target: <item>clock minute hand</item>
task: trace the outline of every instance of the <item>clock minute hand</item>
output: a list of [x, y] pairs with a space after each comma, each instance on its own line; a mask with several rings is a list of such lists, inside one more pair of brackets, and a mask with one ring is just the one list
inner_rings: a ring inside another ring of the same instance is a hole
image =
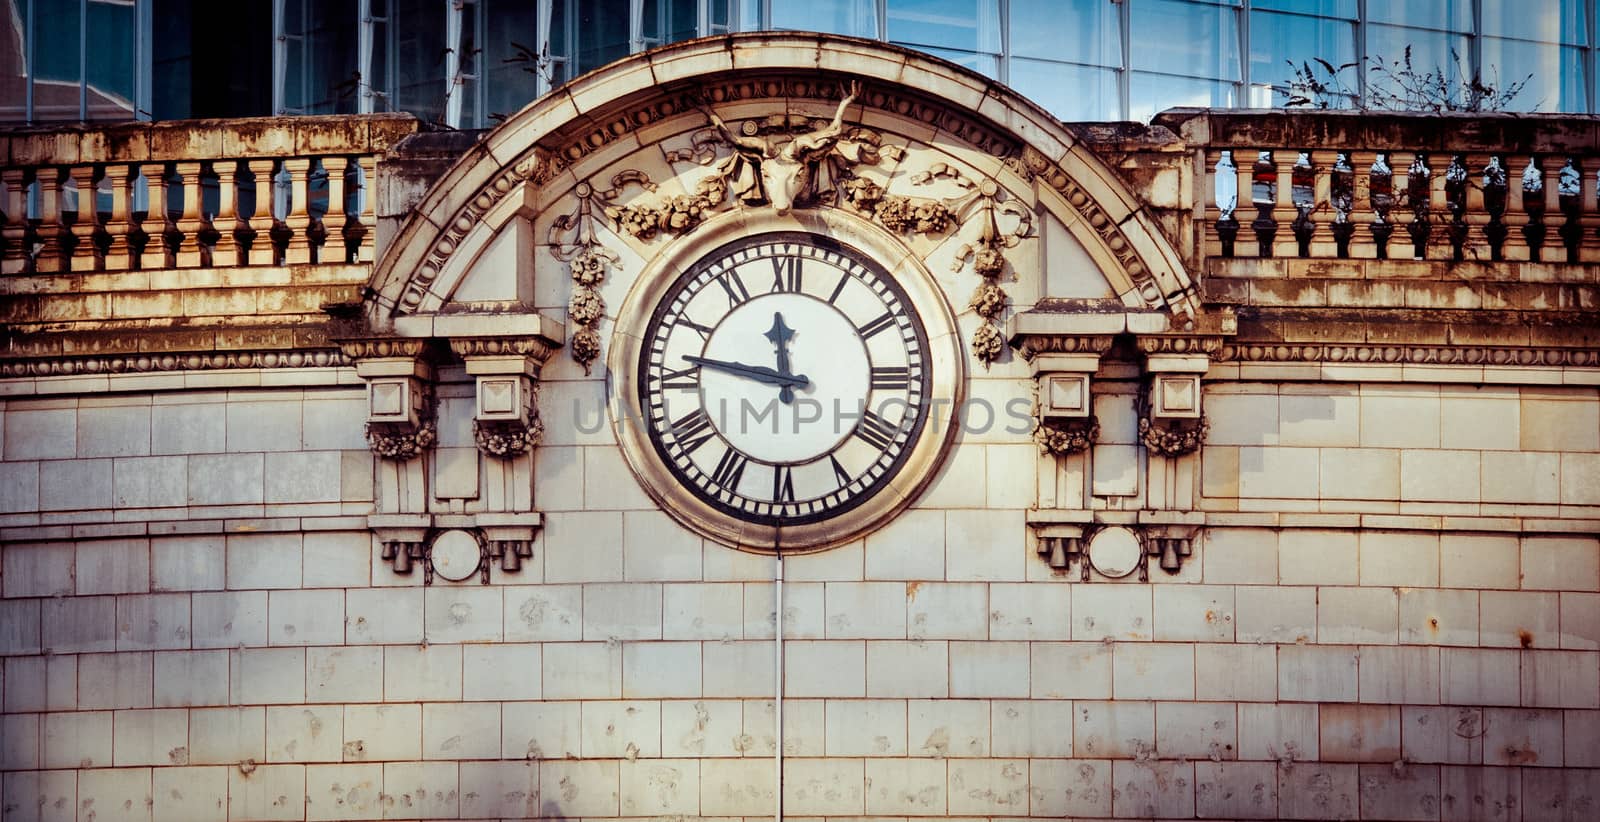
[[804, 387], [810, 383], [807, 376], [780, 373], [774, 369], [731, 361], [724, 361], [689, 355], [682, 357], [687, 362], [755, 380], [764, 384], [789, 387]]

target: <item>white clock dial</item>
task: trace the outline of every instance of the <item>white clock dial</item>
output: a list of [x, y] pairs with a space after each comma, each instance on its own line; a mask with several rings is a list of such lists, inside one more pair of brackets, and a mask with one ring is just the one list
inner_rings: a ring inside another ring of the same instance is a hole
[[718, 510], [749, 522], [798, 524], [820, 521], [853, 508], [887, 485], [915, 444], [929, 415], [930, 382], [927, 335], [900, 286], [880, 267], [852, 249], [813, 234], [767, 234], [725, 246], [698, 261], [666, 290], [649, 323], [640, 356], [638, 390], [651, 446], [680, 483]]

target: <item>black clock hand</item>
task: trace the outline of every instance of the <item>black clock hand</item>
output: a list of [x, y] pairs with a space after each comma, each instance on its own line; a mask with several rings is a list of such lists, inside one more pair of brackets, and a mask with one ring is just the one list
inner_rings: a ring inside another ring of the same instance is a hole
[[764, 384], [782, 386], [787, 388], [804, 387], [810, 383], [806, 376], [781, 373], [773, 369], [736, 362], [718, 360], [695, 356], [686, 355], [682, 358], [690, 363], [751, 379]]
[[[777, 372], [786, 375], [791, 374], [787, 344], [794, 334], [792, 329], [787, 328], [780, 313], [775, 312], [772, 328], [764, 336], [775, 345], [776, 355]], [[780, 388], [780, 400], [787, 405], [793, 402], [793, 387], [786, 384]]]

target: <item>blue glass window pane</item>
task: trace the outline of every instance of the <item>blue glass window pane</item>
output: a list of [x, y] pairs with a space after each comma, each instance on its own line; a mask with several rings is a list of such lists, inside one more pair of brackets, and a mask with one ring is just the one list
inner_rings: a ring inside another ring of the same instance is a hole
[[999, 55], [991, 54], [926, 47], [915, 44], [897, 43], [955, 63], [991, 78], [998, 78]]
[[[1368, 21], [1424, 28], [1462, 32], [1470, 32], [1472, 28], [1472, 0], [1380, 0], [1367, 4]], [[1528, 1], [1522, 0], [1521, 5], [1526, 6]]]
[[[1428, 30], [1374, 24], [1368, 26], [1368, 47], [1369, 69], [1367, 73], [1369, 100], [1382, 104], [1382, 93], [1405, 96], [1398, 82], [1388, 74], [1401, 74], [1405, 69], [1404, 62], [1409, 48], [1411, 71], [1420, 75], [1438, 70], [1443, 72], [1453, 88], [1459, 88], [1465, 72], [1470, 71], [1467, 65], [1469, 41], [1466, 36]], [[1369, 70], [1380, 66], [1383, 70]]]
[[1511, 111], [1562, 112], [1585, 112], [1587, 108], [1582, 49], [1516, 40], [1485, 37], [1481, 42], [1484, 67], [1483, 82], [1501, 90], [1527, 79], [1526, 85], [1504, 108]]
[[1017, 56], [1069, 61], [1097, 66], [1120, 67], [1122, 61], [1120, 15], [1116, 5], [1097, 0], [1011, 0], [1009, 34], [1012, 53]]
[[629, 52], [630, 41], [629, 2], [625, 0], [585, 0], [577, 6], [577, 75], [595, 69], [626, 56]]
[[34, 0], [34, 40], [31, 51], [33, 68], [34, 120], [39, 121], [78, 120], [79, 116], [81, 18], [79, 0]]
[[1132, 5], [1130, 41], [1137, 43], [1159, 44], [1159, 46], [1134, 50], [1131, 55], [1133, 68], [1182, 76], [1237, 80], [1240, 74], [1237, 14], [1232, 8], [1174, 0], [1148, 0]]
[[1321, 16], [1338, 17], [1353, 20], [1357, 18], [1358, 10], [1357, 0], [1253, 0], [1252, 8], [1256, 10], [1272, 10]]
[[1060, 119], [1070, 121], [1122, 120], [1117, 87], [1117, 74], [1114, 70], [1014, 57], [1010, 65], [1010, 85], [1025, 96], [1043, 106]]
[[878, 38], [875, 4], [872, 0], [771, 0], [771, 28], [781, 30], [799, 30], [816, 31], [870, 38]]
[[1483, 35], [1498, 36], [1580, 45], [1587, 44], [1587, 28], [1582, 0], [1548, 0], [1542, 3], [1530, 3], [1525, 0], [1483, 0], [1482, 11]]
[[133, 119], [136, 69], [134, 62], [136, 24], [134, 6], [130, 3], [110, 3], [99, 0], [87, 2], [87, 114], [90, 119]]
[[1234, 107], [1236, 103], [1235, 87], [1231, 83], [1185, 77], [1139, 73], [1135, 72], [1130, 79], [1129, 119], [1147, 122], [1157, 113], [1173, 107]]
[[[1250, 77], [1253, 85], [1287, 86], [1294, 75], [1294, 68], [1308, 63], [1317, 80], [1328, 80], [1328, 74], [1310, 58], [1320, 57], [1336, 67], [1355, 63], [1355, 24], [1342, 20], [1269, 12], [1254, 12], [1251, 16], [1251, 57]], [[1352, 90], [1359, 89], [1360, 66], [1351, 65], [1336, 74], [1336, 80]]]
[[999, 53], [1001, 44], [998, 5], [997, 0], [889, 0], [887, 7], [888, 38], [896, 42], [971, 52]]
[[486, 116], [491, 122], [501, 116], [510, 116], [536, 97], [540, 50], [536, 24], [536, 6], [529, 4], [495, 2], [487, 6], [485, 25], [486, 41], [480, 63], [485, 84]]
[[446, 89], [444, 72], [445, 40], [445, 9], [433, 0], [394, 0], [390, 25], [395, 37], [393, 52], [396, 60], [395, 105], [397, 109], [411, 112], [426, 121], [442, 121]]

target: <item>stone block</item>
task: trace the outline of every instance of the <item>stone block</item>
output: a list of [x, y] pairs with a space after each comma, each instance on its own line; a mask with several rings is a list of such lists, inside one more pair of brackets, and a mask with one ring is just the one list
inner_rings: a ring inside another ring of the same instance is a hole
[[831, 757], [903, 757], [907, 755], [907, 714], [905, 702], [896, 700], [827, 700], [824, 704], [824, 753]]
[[1400, 639], [1401, 643], [1473, 646], [1478, 644], [1479, 592], [1442, 589], [1400, 589], [1399, 599], [1400, 619]]
[[1320, 710], [1320, 754], [1322, 760], [1336, 762], [1394, 762], [1400, 758], [1401, 730], [1399, 706], [1389, 705], [1323, 705]]
[[1561, 503], [1567, 505], [1600, 506], [1600, 454], [1583, 454], [1563, 453], [1561, 460]]
[[610, 643], [586, 642], [582, 643], [563, 643], [546, 645], [543, 650], [543, 677], [542, 686], [545, 699], [565, 699], [602, 697], [619, 698], [622, 694], [622, 649]]
[[1360, 583], [1365, 586], [1435, 587], [1439, 586], [1439, 537], [1437, 533], [1364, 531], [1360, 535]]
[[1560, 596], [1559, 617], [1561, 629], [1560, 646], [1567, 649], [1600, 650], [1600, 594], [1567, 592], [1562, 592]]
[[1560, 637], [1560, 601], [1558, 593], [1484, 591], [1479, 595], [1480, 609], [1480, 645], [1493, 647], [1550, 648], [1558, 646]]
[[1110, 699], [1112, 695], [1112, 659], [1114, 646], [1101, 642], [1036, 642], [1031, 644], [1030, 652], [1031, 696], [1036, 699]]
[[354, 702], [374, 702], [382, 700], [383, 651], [376, 647], [348, 646], [331, 648], [307, 648], [307, 696], [309, 701], [321, 703]]
[[259, 453], [236, 454], [195, 454], [188, 457], [188, 475], [187, 479], [188, 501], [190, 505], [230, 505], [263, 504], [265, 500], [263, 455]]
[[1281, 388], [1279, 397], [1278, 444], [1292, 446], [1348, 447], [1359, 445], [1364, 438], [1362, 398], [1354, 390], [1331, 386], [1316, 386], [1316, 393], [1300, 393], [1289, 390], [1298, 386], [1289, 385]]
[[108, 459], [48, 461], [39, 463], [39, 509], [43, 511], [63, 511], [90, 510], [111, 508], [113, 504], [112, 460]]
[[53, 597], [70, 595], [75, 591], [74, 568], [76, 549], [72, 543], [9, 543], [0, 548], [0, 558], [3, 562], [3, 571], [0, 575], [0, 583], [5, 597]]
[[1441, 388], [1441, 447], [1475, 450], [1518, 450], [1520, 446], [1520, 400], [1516, 389], [1497, 386], [1449, 386]]
[[38, 766], [46, 769], [110, 767], [113, 763], [113, 713], [109, 711], [79, 711], [81, 712], [44, 714], [39, 731]]
[[151, 568], [151, 591], [184, 591], [217, 590], [225, 587], [225, 541], [221, 535], [154, 538], [150, 542]]
[[504, 626], [503, 595], [501, 587], [468, 586], [431, 586], [424, 593], [424, 640], [429, 643], [442, 643], [493, 642], [501, 640]]
[[154, 683], [153, 704], [157, 707], [182, 707], [226, 705], [229, 698], [229, 656], [226, 650], [174, 651], [153, 654]]
[[1441, 648], [1440, 653], [1441, 702], [1448, 705], [1518, 705], [1520, 681], [1519, 652], [1507, 650]]
[[427, 759], [494, 759], [500, 755], [502, 710], [500, 703], [432, 703], [422, 705], [422, 758]]
[[1392, 703], [1437, 704], [1440, 696], [1440, 658], [1438, 650], [1433, 648], [1368, 646], [1358, 649], [1360, 701], [1367, 703]]
[[269, 643], [273, 645], [339, 645], [345, 641], [345, 606], [343, 590], [332, 589], [328, 590], [284, 590], [268, 592]]
[[1028, 762], [1024, 760], [990, 759], [961, 759], [947, 761], [948, 811], [951, 815], [977, 816], [982, 815], [1022, 815], [1028, 811]]
[[454, 819], [460, 816], [460, 792], [459, 767], [453, 762], [416, 762], [412, 763], [390, 762], [383, 765], [384, 794], [394, 800], [394, 810], [386, 811], [386, 815], [399, 814], [418, 819]]
[[865, 538], [864, 553], [866, 579], [909, 580], [937, 580], [945, 578], [945, 514], [941, 510], [914, 509], [905, 511]]
[[910, 814], [921, 815], [942, 815], [946, 808], [947, 767], [945, 761], [918, 759], [870, 759], [865, 762], [866, 813], [870, 815]]
[[157, 457], [128, 457], [115, 459], [112, 469], [113, 491], [113, 505], [118, 508], [142, 508], [175, 507], [186, 505], [188, 501], [187, 479], [188, 475], [187, 456], [161, 456]]
[[702, 575], [703, 540], [660, 511], [629, 511], [623, 513], [623, 577], [630, 581], [668, 581], [699, 580]]
[[346, 641], [352, 644], [390, 644], [421, 643], [424, 633], [424, 592], [420, 589], [353, 589], [346, 592]]
[[1317, 638], [1319, 642], [1353, 644], [1396, 644], [1398, 636], [1398, 595], [1394, 588], [1323, 587], [1318, 589]]
[[1278, 681], [1277, 668], [1277, 647], [1269, 644], [1199, 644], [1194, 646], [1195, 660], [1195, 695], [1196, 699], [1212, 701], [1270, 702], [1277, 698]]
[[0, 513], [32, 513], [40, 510], [40, 464], [36, 462], [0, 462]]
[[50, 408], [30, 408], [8, 407], [3, 418], [4, 426], [3, 451], [4, 459], [8, 461], [51, 459], [71, 459], [76, 456], [77, 438], [76, 431], [78, 412], [72, 407]]
[[266, 503], [299, 503], [338, 502], [341, 498], [341, 477], [342, 455], [340, 451], [268, 452], [264, 459], [264, 491]]
[[627, 640], [660, 639], [662, 630], [662, 589], [660, 584], [629, 583], [625, 584], [590, 584], [583, 586], [584, 640]]
[[[786, 757], [821, 757], [824, 753], [824, 737], [825, 713], [823, 700], [802, 699], [798, 700], [786, 700], [784, 710], [784, 751]], [[743, 726], [745, 731], [739, 742], [744, 756], [772, 757], [777, 749], [773, 730], [776, 726], [776, 709], [773, 699], [743, 701]]]
[[582, 706], [581, 731], [581, 754], [585, 759], [610, 758], [659, 757], [661, 748], [661, 732], [660, 703], [653, 701], [585, 701]]
[[1484, 708], [1483, 752], [1485, 764], [1506, 766], [1519, 765], [1527, 767], [1562, 767], [1564, 760], [1564, 740], [1563, 715], [1561, 711], [1518, 708]]
[[1314, 448], [1298, 448], [1271, 446], [1245, 446], [1239, 448], [1239, 497], [1244, 498], [1294, 499], [1315, 499], [1319, 497], [1319, 450]]
[[1481, 488], [1481, 455], [1477, 451], [1435, 450], [1431, 451], [1408, 450], [1401, 452], [1401, 500], [1449, 502], [1477, 502]]
[[1279, 819], [1277, 768], [1274, 762], [1232, 762], [1198, 761], [1194, 767], [1196, 813], [1202, 818]]
[[907, 703], [908, 750], [911, 756], [943, 758], [948, 757], [985, 757], [990, 755], [991, 723], [991, 707], [989, 702], [973, 700], [913, 700]]
[[1520, 452], [1486, 452], [1482, 453], [1482, 482], [1480, 494], [1483, 502], [1512, 503], [1557, 504], [1560, 498], [1559, 489], [1560, 456], [1556, 453]]
[[[989, 638], [990, 611], [989, 600], [990, 586], [980, 583], [909, 582], [904, 584], [906, 630], [910, 639], [964, 639], [979, 640]], [[885, 608], [897, 598], [886, 590], [883, 603]], [[850, 583], [829, 583], [830, 598], [834, 586]], [[889, 582], [892, 587], [902, 587]]]
[[1523, 817], [1522, 782], [1517, 768], [1446, 766], [1441, 769], [1442, 775], [1441, 814], [1443, 818], [1465, 822], [1507, 822]]
[[1154, 638], [1159, 641], [1190, 641], [1203, 642], [1232, 641], [1234, 637], [1234, 588], [1230, 586], [1203, 585], [1152, 586], [1154, 618]]
[[1041, 641], [1070, 639], [1071, 629], [1071, 586], [1046, 582], [1042, 583], [994, 583], [989, 586], [988, 638], [996, 640], [1020, 640]]
[[266, 742], [268, 762], [338, 762], [342, 760], [343, 724], [343, 707], [336, 705], [298, 705], [294, 706], [269, 706], [266, 710]]
[[1520, 542], [1516, 536], [1495, 534], [1455, 534], [1447, 533], [1440, 536], [1441, 585], [1454, 588], [1518, 588], [1520, 579]]
[[1316, 636], [1316, 589], [1308, 587], [1287, 587], [1241, 586], [1235, 589], [1235, 605], [1237, 621], [1237, 637], [1240, 642], [1270, 642], [1289, 643], [1314, 641]]
[[1073, 756], [1074, 703], [1063, 700], [996, 700], [991, 705], [991, 724], [993, 736], [991, 755], [1002, 757], [1040, 757], [1063, 758]]
[[420, 759], [422, 751], [422, 707], [415, 704], [398, 704], [394, 705], [348, 705], [344, 707], [343, 726], [342, 759], [347, 762]]
[[247, 648], [233, 651], [230, 657], [231, 700], [236, 704], [293, 704], [303, 702], [305, 697], [305, 650], [301, 648]]
[[1288, 585], [1357, 585], [1359, 571], [1357, 534], [1353, 532], [1318, 529], [1286, 529], [1279, 535], [1279, 581]]
[[1395, 450], [1362, 448], [1322, 448], [1320, 455], [1320, 494], [1322, 499], [1376, 500], [1395, 500], [1400, 498], [1400, 452]]
[[437, 646], [422, 645], [417, 647], [403, 646], [389, 646], [384, 648], [384, 700], [391, 702], [446, 700], [460, 700], [462, 695], [462, 647], [449, 645]]
[[946, 579], [953, 581], [1022, 581], [1026, 576], [1026, 527], [1022, 510], [953, 510], [946, 512], [945, 531], [945, 557]]
[[1281, 818], [1300, 820], [1353, 819], [1358, 817], [1359, 795], [1358, 765], [1314, 762], [1305, 762], [1278, 769], [1278, 811]]
[[383, 767], [377, 764], [318, 764], [305, 767], [305, 811], [307, 820], [358, 820], [375, 818], [382, 814]]
[[369, 531], [353, 532], [306, 532], [302, 537], [303, 586], [309, 588], [330, 588], [365, 587], [371, 582], [373, 542]]
[[[783, 590], [784, 606], [784, 637], [795, 639], [821, 639], [825, 630], [825, 584], [818, 582], [785, 582]], [[776, 631], [775, 586], [771, 583], [752, 583], [744, 584], [744, 635], [746, 639], [771, 639]]]
[[265, 758], [265, 709], [261, 707], [219, 707], [194, 709], [189, 712], [189, 758], [191, 764], [221, 764], [235, 766], [239, 763], [250, 760], [261, 763]]
[[1525, 706], [1600, 709], [1600, 653], [1588, 651], [1569, 651], [1550, 650], [1523, 652], [1521, 662], [1521, 704]]
[[774, 787], [776, 783], [773, 772], [775, 765], [770, 759], [720, 759], [700, 761], [701, 786], [700, 790], [701, 800], [700, 811], [703, 816], [738, 816], [746, 814], [760, 815], [769, 812], [775, 805]]
[[582, 612], [583, 590], [579, 585], [540, 585], [536, 586], [505, 586], [505, 637], [507, 642], [530, 641], [575, 641], [582, 638]]
[[703, 644], [704, 669], [714, 674], [701, 683], [702, 692], [709, 697], [756, 697], [770, 695], [774, 690], [775, 674], [770, 641], [725, 641]]
[[663, 638], [670, 640], [737, 640], [744, 636], [744, 586], [739, 583], [676, 583], [663, 585]]
[[1523, 538], [1521, 559], [1522, 585], [1523, 589], [1573, 591], [1600, 591], [1600, 539], [1580, 537], [1554, 537], [1528, 536]]
[[661, 702], [662, 742], [662, 755], [669, 758], [678, 757], [694, 758], [739, 756], [743, 725], [743, 705], [737, 700], [674, 700]]
[[77, 791], [80, 810], [86, 811], [84, 818], [92, 817], [107, 822], [130, 822], [149, 819], [152, 803], [152, 771], [148, 767], [89, 769], [79, 773]]
[[1312, 704], [1240, 704], [1239, 709], [1239, 758], [1245, 760], [1277, 760], [1297, 763], [1314, 762], [1319, 759], [1319, 706]]
[[151, 439], [151, 408], [146, 397], [146, 404], [88, 407], [78, 409], [77, 432], [77, 456], [81, 458], [90, 457], [118, 457], [146, 455], [150, 453]]
[[1361, 428], [1361, 446], [1372, 447], [1432, 449], [1440, 447], [1441, 403], [1438, 388], [1427, 386], [1364, 384], [1361, 388], [1360, 422]]
[[1600, 778], [1592, 771], [1524, 768], [1521, 775], [1522, 818], [1527, 822], [1577, 822], [1600, 797]]
[[1237, 710], [1233, 704], [1211, 703], [1160, 702], [1156, 706], [1156, 750], [1162, 758], [1233, 760], [1238, 758]]
[[[797, 697], [862, 697], [866, 695], [867, 666], [866, 642], [858, 641], [817, 641], [801, 640], [786, 644], [785, 679], [785, 693]], [[892, 694], [874, 693], [879, 697]]]
[[1340, 702], [1355, 702], [1358, 696], [1357, 663], [1355, 649], [1344, 646], [1284, 646], [1279, 647], [1278, 662], [1278, 694], [1280, 699], [1292, 701]]
[[506, 762], [464, 762], [460, 764], [461, 813], [463, 817], [537, 818], [542, 808], [537, 761], [510, 761]]
[[226, 408], [226, 429], [227, 451], [235, 452], [299, 451], [302, 447], [302, 401], [296, 400], [230, 400]]
[[1149, 640], [1153, 632], [1153, 626], [1151, 585], [1081, 585], [1073, 590], [1073, 611], [1072, 636], [1074, 640], [1097, 641], [1109, 638], [1116, 641]]
[[1202, 557], [1202, 579], [1209, 584], [1275, 584], [1279, 582], [1279, 539], [1278, 532], [1262, 529], [1228, 528], [1215, 528], [1205, 530]]
[[1194, 765], [1184, 762], [1166, 762], [1122, 761], [1112, 761], [1113, 791], [1113, 815], [1119, 818], [1192, 818], [1195, 813]]
[[78, 596], [67, 598], [44, 600], [41, 606], [41, 636], [44, 647], [54, 653], [81, 653], [108, 652], [116, 649], [116, 598], [111, 596], [99, 597]]
[[77, 707], [81, 709], [102, 709], [147, 708], [153, 706], [153, 654], [124, 652], [116, 654], [86, 654], [78, 657], [78, 684]]
[[[1600, 402], [1597, 402], [1593, 390], [1558, 389], [1553, 391], [1542, 389], [1525, 388], [1522, 392], [1520, 407], [1521, 434], [1520, 447], [1526, 451], [1570, 451], [1591, 452], [1600, 451]], [[79, 425], [83, 424], [81, 411]]]
[[1164, 699], [1185, 700], [1194, 698], [1195, 671], [1193, 647], [1187, 644], [1165, 643], [1117, 643], [1114, 647], [1114, 696], [1118, 699]]
[[274, 589], [297, 588], [302, 584], [302, 536], [298, 533], [265, 533], [261, 534], [229, 534], [226, 538], [226, 564], [227, 584], [229, 589]]
[[227, 812], [227, 769], [220, 766], [193, 766], [187, 767], [155, 768], [151, 772], [152, 819], [211, 819], [224, 817]]
[[693, 760], [646, 760], [620, 763], [620, 812], [624, 815], [698, 815], [700, 786], [699, 763]]
[[923, 587], [891, 582], [830, 582], [825, 584], [824, 600], [825, 636], [830, 639], [904, 639], [908, 635], [906, 629], [908, 601]]
[[627, 698], [689, 698], [702, 696], [702, 675], [701, 642], [633, 642], [623, 644], [623, 696]]
[[1080, 758], [1130, 758], [1150, 755], [1156, 749], [1154, 702], [1113, 702], [1076, 701], [1072, 703], [1074, 712], [1074, 755]]
[[11, 771], [39, 768], [40, 764], [40, 714], [7, 714], [0, 717], [0, 769]]
[[226, 450], [226, 407], [220, 403], [183, 403], [179, 404], [155, 404], [151, 410], [151, 454], [216, 454]]
[[192, 644], [196, 648], [221, 648], [266, 645], [268, 640], [268, 593], [261, 591], [240, 591], [235, 592], [199, 593], [191, 595]]
[[541, 646], [537, 644], [495, 644], [491, 645], [468, 645], [463, 647], [463, 698], [467, 700], [531, 700], [541, 698], [542, 670]]
[[1482, 709], [1474, 707], [1437, 706], [1400, 706], [1400, 726], [1401, 754], [1407, 762], [1475, 764], [1483, 760], [1483, 722]]
[[78, 542], [76, 548], [75, 571], [77, 582], [77, 593], [81, 595], [143, 593], [149, 591], [150, 583], [149, 542], [143, 539], [98, 540]]
[[957, 698], [972, 697], [1027, 698], [1031, 689], [1029, 644], [1018, 642], [991, 642], [950, 642], [949, 647], [949, 696]]

